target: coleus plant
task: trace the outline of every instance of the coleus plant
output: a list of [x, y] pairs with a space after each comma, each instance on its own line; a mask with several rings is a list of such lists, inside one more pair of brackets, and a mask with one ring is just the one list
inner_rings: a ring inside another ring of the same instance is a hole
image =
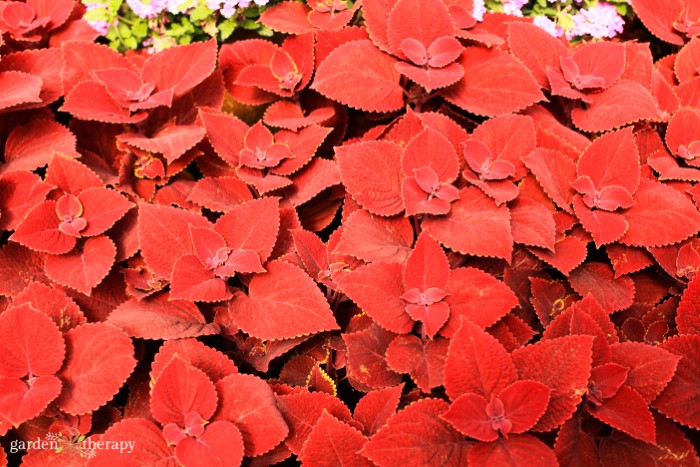
[[[0, 67], [3, 152], [0, 181], [0, 461], [36, 465], [109, 465], [126, 460], [137, 465], [269, 465], [292, 459], [306, 464], [445, 465], [698, 465], [700, 330], [700, 223], [697, 157], [700, 153], [697, 48], [691, 2], [674, 8], [634, 3], [651, 33], [680, 49], [660, 57], [669, 50], [641, 29], [632, 32], [651, 41], [568, 43], [548, 35], [526, 19], [491, 13], [476, 23], [473, 3], [436, 0], [359, 1], [355, 2], [279, 3], [262, 14], [261, 22], [280, 33], [279, 40], [243, 39], [220, 47], [212, 40], [153, 53], [124, 55], [71, 34], [45, 36], [61, 26], [37, 1], [9, 8], [34, 13], [21, 30], [5, 29]], [[53, 440], [59, 448], [11, 453], [12, 441]], [[87, 442], [135, 443], [132, 452], [85, 448]]]

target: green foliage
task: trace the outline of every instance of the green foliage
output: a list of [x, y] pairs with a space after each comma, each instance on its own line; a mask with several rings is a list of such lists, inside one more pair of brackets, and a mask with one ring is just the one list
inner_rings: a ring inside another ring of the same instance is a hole
[[[176, 45], [181, 45], [214, 37], [223, 42], [230, 38], [236, 30], [251, 31], [263, 37], [269, 37], [273, 34], [272, 30], [257, 22], [260, 15], [265, 9], [280, 0], [274, 0], [265, 6], [251, 5], [245, 8], [240, 8], [230, 18], [226, 18], [221, 12], [210, 8], [208, 0], [188, 0], [179, 5], [176, 14], [164, 11], [151, 18], [144, 18], [137, 15], [124, 0], [80, 0], [90, 8], [83, 17], [88, 21], [92, 22], [98, 30], [104, 31], [104, 36], [112, 48], [121, 52], [149, 47], [156, 51]], [[143, 4], [148, 4], [148, 0], [142, 0]]]

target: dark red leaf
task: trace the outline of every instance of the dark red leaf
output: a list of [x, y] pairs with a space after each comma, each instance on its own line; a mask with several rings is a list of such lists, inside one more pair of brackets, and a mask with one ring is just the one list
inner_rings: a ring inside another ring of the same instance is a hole
[[300, 393], [277, 396], [277, 404], [282, 415], [289, 426], [289, 437], [286, 438], [285, 443], [293, 453], [300, 453], [304, 444], [308, 438], [321, 415], [326, 412], [341, 421], [350, 420], [351, 416], [349, 409], [338, 399], [328, 394], [321, 392], [302, 392]]
[[108, 322], [123, 329], [129, 336], [147, 339], [167, 339], [193, 337], [217, 333], [220, 328], [215, 324], [206, 322], [205, 318], [195, 304], [187, 301], [170, 300], [163, 294], [141, 300], [131, 299], [121, 304], [112, 311], [107, 319]]
[[470, 444], [464, 440], [462, 435], [451, 427], [448, 423], [441, 420], [439, 416], [446, 412], [449, 406], [446, 402], [439, 399], [423, 399], [412, 404], [390, 418], [386, 425], [365, 446], [360, 453], [381, 466], [386, 466], [400, 464], [413, 465], [430, 465], [437, 457], [444, 466], [456, 466], [466, 465]]
[[510, 356], [498, 341], [475, 324], [462, 318], [460, 327], [451, 341], [445, 363], [445, 389], [450, 399], [454, 400], [463, 394], [474, 393], [486, 398], [497, 394], [510, 384], [517, 380], [517, 373]]
[[[329, 466], [333, 465], [342, 467], [349, 466], [367, 466], [371, 465], [370, 461], [358, 454], [368, 440], [355, 428], [324, 411], [316, 423], [310, 434], [299, 455], [299, 460], [306, 465]], [[329, 445], [333, 446], [332, 451], [328, 449]]]
[[499, 320], [518, 304], [518, 299], [510, 288], [505, 284], [489, 274], [475, 268], [458, 268], [451, 271], [450, 285], [447, 290], [448, 294], [444, 301], [450, 306], [451, 317], [440, 333], [447, 337], [453, 337], [460, 325], [460, 318], [463, 317], [473, 322], [483, 329], [487, 328]]
[[395, 414], [399, 405], [401, 394], [404, 385], [403, 383], [393, 387], [372, 391], [364, 395], [358, 402], [354, 409], [353, 418], [363, 426], [364, 430], [364, 434], [371, 437], [381, 428], [386, 424], [387, 420]]
[[401, 376], [390, 368], [385, 357], [388, 347], [394, 338], [396, 334], [385, 330], [373, 322], [370, 326], [360, 331], [341, 335], [347, 347], [347, 369], [348, 377], [353, 387], [366, 392], [370, 390], [395, 386], [401, 382]]
[[591, 369], [591, 363], [593, 340], [593, 336], [570, 336], [549, 340], [544, 340], [517, 350], [512, 353], [512, 359], [521, 379], [533, 380], [541, 382], [552, 389], [548, 408], [532, 430], [537, 431], [548, 431], [559, 426], [572, 416], [586, 391]]

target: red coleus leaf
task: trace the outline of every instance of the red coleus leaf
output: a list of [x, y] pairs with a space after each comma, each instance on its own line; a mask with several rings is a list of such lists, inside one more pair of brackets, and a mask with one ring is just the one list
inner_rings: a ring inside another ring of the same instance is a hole
[[225, 212], [237, 205], [253, 199], [252, 194], [245, 183], [235, 177], [206, 177], [197, 181], [192, 190], [188, 196], [188, 200], [216, 212]]
[[411, 252], [411, 246], [413, 242], [413, 229], [408, 219], [399, 217], [385, 218], [374, 216], [364, 209], [358, 209], [345, 220], [339, 242], [335, 250], [339, 254], [350, 255], [368, 262], [375, 262], [379, 261], [404, 264]]
[[[226, 280], [216, 276], [214, 270], [210, 270], [203, 266], [200, 260], [194, 255], [186, 255], [179, 258], [175, 263], [173, 269], [173, 275], [170, 285], [170, 297], [175, 300], [182, 300], [212, 302], [227, 300], [232, 297], [232, 293], [228, 288]], [[223, 277], [228, 277], [232, 275], [231, 271]], [[224, 248], [223, 250], [225, 256], [228, 249]], [[216, 269], [222, 269], [226, 266], [221, 266]]]
[[243, 122], [234, 116], [227, 113], [220, 112], [216, 112], [210, 109], [200, 109], [199, 113], [199, 117], [206, 131], [208, 139], [219, 157], [231, 166], [236, 168], [239, 164], [239, 155], [242, 148], [245, 135], [248, 130], [248, 126]]
[[[543, 339], [549, 339], [571, 335], [589, 335], [594, 337], [593, 354], [592, 366], [601, 365], [610, 361], [611, 353], [606, 337], [601, 328], [592, 317], [585, 312], [577, 303], [560, 315], [548, 326], [543, 334]], [[608, 323], [611, 327], [613, 323]]]
[[29, 74], [16, 71], [5, 71], [0, 73], [0, 86], [2, 86], [3, 92], [0, 96], [0, 109], [6, 109], [20, 104], [41, 102], [40, 93], [42, 85], [42, 81], [39, 77]]
[[627, 247], [616, 244], [606, 246], [606, 252], [615, 272], [615, 277], [617, 278], [623, 275], [639, 271], [648, 267], [654, 264], [653, 257], [645, 250], [638, 248]]
[[51, 318], [63, 333], [64, 332], [86, 322], [86, 319], [78, 305], [66, 295], [64, 291], [50, 287], [40, 282], [32, 282], [13, 299], [13, 306], [17, 306], [23, 303], [29, 304]]
[[236, 374], [222, 379], [216, 383], [220, 404], [213, 420], [225, 420], [234, 423], [242, 433], [245, 446], [245, 455], [249, 457], [258, 456], [268, 452], [286, 438], [289, 430], [276, 404], [274, 395], [269, 384], [254, 375]]
[[390, 368], [395, 371], [409, 374], [418, 387], [425, 393], [429, 393], [434, 388], [441, 386], [444, 381], [444, 367], [450, 340], [438, 337], [424, 342], [414, 335], [402, 335], [395, 337], [386, 350], [386, 360]]
[[535, 150], [521, 160], [535, 177], [545, 192], [556, 205], [568, 213], [572, 213], [571, 204], [574, 194], [571, 184], [576, 179], [576, 167], [575, 163], [561, 152], [552, 150], [539, 148]]
[[539, 439], [529, 435], [517, 435], [506, 439], [499, 439], [495, 442], [491, 443], [478, 443], [470, 450], [468, 457], [470, 465], [508, 465], [520, 467], [525, 467], [531, 465], [557, 465], [557, 459], [552, 449]]
[[578, 129], [588, 132], [601, 132], [621, 127], [627, 124], [642, 120], [660, 120], [658, 104], [648, 90], [638, 83], [627, 80], [619, 80], [616, 84], [598, 93], [589, 96], [590, 102], [585, 110], [579, 107], [574, 109], [571, 114], [572, 121]]
[[[577, 177], [588, 177], [592, 183], [595, 190], [601, 190], [606, 187], [615, 186], [625, 188], [630, 195], [634, 195], [640, 183], [639, 157], [635, 143], [633, 132], [631, 127], [608, 133], [595, 140], [583, 153], [580, 157], [577, 164]], [[593, 193], [584, 193], [593, 197]], [[583, 193], [580, 189], [575, 187], [579, 192]]]
[[223, 421], [209, 423], [204, 429], [203, 433], [195, 437], [186, 437], [179, 442], [176, 447], [176, 454], [178, 461], [184, 465], [196, 465], [203, 462], [212, 465], [224, 463], [232, 465], [240, 465], [243, 459], [244, 452], [242, 436], [235, 424]]
[[453, 429], [450, 425], [438, 417], [447, 411], [449, 406], [446, 402], [439, 399], [423, 399], [410, 405], [390, 418], [386, 425], [367, 443], [360, 453], [381, 466], [403, 464], [429, 465], [438, 456], [444, 466], [453, 466], [466, 465], [470, 444], [464, 440], [460, 433]]
[[550, 340], [546, 340], [515, 350], [512, 354], [512, 360], [521, 379], [540, 381], [551, 389], [550, 402], [545, 413], [538, 421], [532, 431], [548, 431], [559, 426], [571, 417], [586, 391], [591, 369], [591, 362], [593, 342], [593, 336], [569, 336]]
[[698, 289], [700, 285], [700, 279], [692, 279], [684, 292], [680, 303], [677, 310], [677, 314], [675, 319], [678, 333], [682, 335], [687, 334], [696, 334], [700, 335], [700, 294]]
[[69, 194], [78, 195], [83, 191], [89, 188], [99, 188], [104, 186], [102, 179], [91, 169], [79, 161], [75, 159], [63, 156], [59, 154], [54, 154], [49, 163], [46, 171], [45, 182], [52, 184], [61, 190]]
[[597, 406], [601, 406], [609, 399], [616, 395], [625, 381], [629, 372], [629, 368], [613, 363], [607, 363], [594, 367], [591, 371], [589, 382], [587, 397], [590, 402]]
[[246, 202], [233, 207], [217, 220], [214, 229], [224, 237], [227, 247], [233, 250], [252, 250], [259, 255], [261, 263], [268, 259], [277, 240], [280, 222], [279, 205], [279, 198], [265, 197]]
[[654, 181], [642, 180], [635, 196], [635, 205], [624, 212], [625, 219], [630, 227], [620, 241], [624, 245], [650, 247], [667, 245], [679, 242], [695, 234], [700, 228], [700, 214], [691, 201], [674, 189]]
[[394, 339], [395, 334], [385, 330], [373, 322], [370, 326], [360, 331], [345, 334], [341, 335], [347, 347], [347, 371], [350, 382], [356, 389], [367, 391], [373, 389], [394, 386], [401, 382], [401, 376], [393, 371], [389, 366], [384, 356], [390, 343]]
[[514, 242], [532, 246], [543, 247], [553, 252], [555, 245], [555, 222], [550, 210], [538, 202], [524, 197], [518, 197], [510, 207], [512, 235]]
[[568, 293], [566, 288], [559, 281], [551, 281], [535, 277], [530, 277], [531, 293], [530, 303], [534, 308], [538, 318], [545, 328], [549, 325], [552, 319], [559, 315], [578, 299], [572, 294]]
[[395, 414], [399, 405], [401, 394], [404, 385], [403, 383], [393, 387], [372, 391], [364, 395], [358, 402], [354, 409], [353, 418], [362, 425], [364, 434], [371, 437], [382, 427], [385, 425], [389, 418]]
[[37, 416], [60, 394], [62, 385], [61, 380], [54, 375], [32, 377], [30, 383], [18, 378], [6, 377], [0, 377], [0, 415], [7, 421], [17, 426]]
[[75, 117], [82, 120], [94, 121], [106, 123], [135, 123], [143, 120], [147, 116], [143, 112], [132, 115], [128, 108], [123, 107], [109, 92], [103, 84], [95, 81], [85, 81], [76, 85], [66, 96], [63, 104], [60, 110], [71, 114]]
[[[396, 59], [381, 52], [368, 40], [355, 40], [341, 45], [330, 53], [317, 69], [314, 81], [311, 88], [328, 98], [358, 109], [375, 112], [384, 112], [398, 110], [403, 104], [403, 91], [399, 82], [401, 76], [394, 66]], [[363, 92], [369, 85], [375, 92], [372, 97]]]
[[0, 230], [15, 230], [25, 216], [32, 208], [45, 200], [48, 193], [53, 190], [53, 186], [42, 181], [40, 177], [31, 172], [22, 171], [3, 174], [0, 178], [0, 211], [2, 214], [0, 218]]
[[[129, 459], [140, 464], [154, 464], [171, 460], [174, 454], [171, 448], [163, 437], [162, 430], [151, 421], [141, 418], [126, 418], [110, 426], [108, 430], [99, 438], [103, 442], [120, 442], [133, 441], [133, 448], [129, 453]], [[124, 461], [124, 454], [117, 450], [103, 449], [96, 451], [91, 462], [97, 465], [111, 465]]]
[[1, 171], [24, 170], [33, 170], [47, 164], [54, 152], [68, 156], [76, 155], [76, 137], [65, 127], [53, 121], [47, 120], [34, 120], [27, 124], [16, 126], [8, 136], [5, 148], [5, 164]]
[[697, 126], [700, 122], [700, 116], [695, 110], [688, 108], [680, 110], [670, 119], [665, 136], [666, 144], [671, 153], [677, 157], [684, 159], [693, 165], [697, 165], [693, 160], [700, 155], [700, 133]]
[[451, 183], [457, 178], [459, 170], [459, 163], [456, 152], [448, 139], [439, 132], [427, 126], [425, 129], [409, 141], [409, 143], [405, 146], [401, 162], [404, 174], [409, 177], [413, 176], [415, 171], [423, 167], [429, 167], [434, 170], [437, 175], [440, 182], [447, 183]]
[[460, 317], [463, 317], [484, 329], [496, 322], [504, 316], [514, 307], [518, 304], [518, 299], [511, 289], [505, 284], [489, 274], [475, 268], [458, 268], [451, 271], [450, 285], [447, 289], [448, 294], [444, 301], [450, 306], [450, 318], [440, 333], [445, 336], [452, 338], [460, 327]]
[[173, 422], [181, 427], [186, 427], [186, 419], [190, 413], [195, 412], [204, 420], [210, 419], [217, 407], [218, 399], [214, 385], [204, 372], [189, 364], [175, 354], [170, 361], [160, 373], [154, 383], [151, 392], [151, 399], [150, 408], [155, 419], [165, 427]]
[[308, 19], [308, 15], [311, 10], [308, 6], [290, 1], [286, 1], [275, 5], [262, 13], [260, 17], [260, 22], [276, 31], [288, 34], [302, 34], [309, 32], [313, 29]]
[[570, 53], [564, 44], [537, 26], [527, 23], [513, 22], [508, 25], [508, 43], [511, 53], [523, 63], [530, 71], [540, 86], [546, 88], [549, 84], [547, 78], [547, 67], [560, 67], [560, 57], [566, 56]]
[[[450, 63], [442, 67], [434, 68], [429, 65], [433, 63], [439, 64], [447, 60], [454, 62], [461, 52], [462, 48], [461, 44], [455, 38], [447, 36], [443, 36], [432, 43], [425, 54], [426, 66], [422, 67], [417, 66], [404, 62], [395, 63], [395, 67], [400, 73], [419, 85], [429, 92], [439, 89], [447, 87], [459, 81], [464, 76], [464, 69], [457, 63]], [[441, 48], [441, 42], [447, 42], [448, 39], [452, 50], [446, 50], [444, 53], [437, 51], [431, 56], [430, 50]], [[404, 43], [410, 40], [406, 39]]]
[[591, 415], [609, 425], [645, 442], [656, 444], [655, 427], [652, 414], [649, 410], [647, 403], [635, 390], [627, 386], [621, 386], [615, 395], [603, 402], [601, 406], [589, 405], [588, 410]]
[[[44, 260], [42, 256], [22, 246], [15, 243], [9, 243], [0, 248], [0, 295], [13, 297], [20, 293], [27, 285], [33, 281], [39, 281], [45, 283], [51, 283], [44, 273]], [[15, 274], [19, 270], [23, 271], [22, 275]]]
[[685, 463], [690, 465], [698, 462], [697, 455], [691, 443], [674, 423], [660, 415], [654, 413], [654, 422], [656, 426], [656, 442], [652, 444], [635, 439], [620, 431], [615, 431], [610, 435], [601, 440], [600, 451], [601, 463], [605, 464], [623, 461], [632, 465], [646, 465], [660, 467], [664, 465], [675, 464], [679, 465]]
[[131, 299], [114, 308], [107, 319], [108, 322], [123, 329], [129, 336], [147, 339], [167, 339], [193, 337], [217, 333], [220, 329], [216, 324], [208, 323], [198, 308], [194, 303], [182, 300], [168, 300], [167, 296], [161, 294], [141, 300]]
[[149, 152], [161, 154], [169, 163], [173, 162], [198, 143], [205, 136], [205, 131], [203, 127], [192, 125], [170, 125], [159, 131], [150, 137], [134, 133], [123, 133], [118, 136], [119, 141]]
[[592, 42], [577, 48], [571, 57], [564, 56], [560, 60], [562, 71], [566, 80], [575, 88], [581, 90], [589, 88], [609, 88], [622, 74], [625, 62], [625, 48], [620, 44], [609, 42]]
[[70, 330], [64, 335], [66, 342], [66, 362], [58, 375], [64, 383], [63, 390], [57, 401], [58, 407], [65, 412], [71, 414], [82, 414], [96, 410], [113, 398], [136, 366], [133, 343], [123, 331], [107, 323], [87, 323]]
[[679, 361], [674, 376], [660, 395], [652, 402], [652, 406], [679, 423], [697, 429], [700, 425], [700, 411], [698, 411], [698, 374], [697, 369], [700, 359], [700, 336], [690, 334], [679, 336], [671, 337], [659, 346], [669, 352], [682, 357]]
[[[46, 201], [36, 205], [27, 214], [17, 227], [11, 239], [25, 246], [34, 250], [56, 254], [64, 254], [72, 250], [76, 243], [76, 238], [80, 234], [68, 235], [60, 230], [61, 219], [58, 214], [58, 206], [56, 201]], [[82, 230], [86, 225], [85, 219], [80, 218], [82, 221]]]
[[590, 293], [601, 306], [609, 313], [627, 308], [633, 303], [635, 289], [633, 281], [628, 277], [624, 276], [615, 278], [611, 267], [603, 263], [592, 262], [581, 266], [572, 272], [569, 277], [570, 284], [573, 288], [580, 296], [584, 297]]
[[300, 453], [313, 428], [325, 411], [340, 421], [350, 420], [351, 416], [350, 412], [343, 402], [331, 395], [321, 392], [301, 392], [277, 396], [277, 404], [282, 415], [289, 426], [289, 437], [285, 438], [285, 443], [293, 453]]
[[229, 311], [236, 325], [249, 335], [263, 339], [287, 339], [329, 330], [339, 329], [327, 302], [313, 280], [299, 268], [288, 263], [280, 261], [267, 262], [267, 273], [254, 276], [249, 285], [248, 295], [237, 294], [229, 306]]
[[681, 46], [685, 43], [683, 37], [675, 28], [674, 25], [679, 19], [684, 9], [684, 2], [681, 0], [665, 0], [660, 3], [647, 0], [641, 0], [635, 8], [642, 22], [654, 36], [666, 42]]
[[141, 203], [139, 207], [138, 233], [140, 241], [141, 252], [147, 264], [157, 277], [167, 279], [171, 277], [174, 264], [181, 256], [194, 253], [189, 231], [191, 225], [197, 227], [210, 227], [211, 225], [205, 218], [191, 211], [168, 206], [156, 205]]
[[210, 347], [195, 339], [190, 338], [188, 339], [174, 339], [168, 340], [161, 346], [152, 363], [150, 376], [153, 381], [157, 380], [160, 374], [176, 353], [180, 359], [182, 359], [196, 368], [203, 371], [214, 383], [232, 374], [236, 374], [238, 371], [233, 361], [224, 354]]
[[454, 336], [450, 344], [445, 365], [444, 387], [449, 397], [453, 401], [463, 394], [473, 393], [485, 397], [498, 394], [506, 387], [517, 380], [517, 373], [510, 356], [503, 346], [492, 336], [468, 320], [462, 318], [460, 328]]
[[410, 332], [413, 327], [414, 321], [406, 311], [406, 304], [399, 298], [405, 291], [401, 280], [402, 268], [400, 264], [376, 262], [359, 268], [351, 272], [338, 277], [335, 280], [345, 294], [361, 309], [382, 327], [390, 331], [402, 334]]
[[578, 465], [591, 467], [600, 465], [598, 454], [598, 448], [593, 437], [581, 428], [581, 422], [579, 417], [575, 416], [562, 425], [558, 432], [556, 441], [554, 446], [554, 450], [559, 461], [560, 465]]
[[28, 304], [23, 304], [11, 308], [0, 314], [0, 377], [23, 378], [27, 375], [30, 380], [37, 376], [47, 376], [55, 374], [62, 366], [65, 354], [65, 344], [60, 331], [54, 322], [46, 315]]
[[669, 352], [659, 347], [655, 347], [635, 342], [623, 342], [611, 344], [612, 361], [629, 369], [625, 384], [640, 394], [647, 404], [654, 400], [661, 393], [673, 376], [677, 367], [680, 357]]
[[323, 107], [310, 111], [305, 115], [304, 111], [296, 104], [289, 101], [277, 101], [271, 105], [266, 109], [263, 121], [269, 126], [287, 129], [295, 132], [302, 128], [327, 121], [335, 115], [335, 110], [331, 107]]
[[165, 49], [151, 57], [143, 64], [142, 77], [144, 82], [154, 83], [156, 92], [171, 89], [176, 97], [184, 95], [207, 78], [215, 69], [217, 54], [217, 43], [213, 40]]
[[693, 37], [689, 42], [682, 47], [675, 57], [673, 69], [673, 74], [681, 84], [682, 83], [689, 81], [698, 76], [698, 58], [696, 53], [700, 44], [700, 40]]
[[541, 100], [543, 96], [536, 82], [528, 70], [516, 58], [509, 54], [498, 50], [491, 50], [479, 47], [469, 47], [464, 49], [458, 62], [464, 69], [464, 76], [458, 83], [443, 92], [446, 99], [461, 108], [475, 114], [480, 115], [492, 116], [515, 112]]
[[[368, 440], [355, 428], [324, 411], [314, 426], [299, 455], [299, 460], [305, 464], [312, 465], [363, 466], [370, 466], [371, 462], [358, 454]], [[332, 452], [328, 450], [328, 445], [333, 446]]]
[[386, 141], [369, 141], [343, 146], [336, 148], [336, 157], [344, 185], [351, 196], [367, 210], [377, 215], [388, 216], [400, 213], [404, 208], [402, 196], [402, 188], [401, 159], [403, 150], [400, 145]]
[[507, 207], [497, 205], [477, 188], [471, 187], [460, 190], [460, 198], [453, 205], [449, 216], [438, 218], [427, 218], [423, 224], [423, 229], [434, 238], [448, 248], [461, 253], [482, 256], [491, 256], [510, 260], [513, 242], [510, 226], [510, 216]]
[[[387, 36], [390, 48], [393, 53], [403, 59], [412, 57], [405, 55], [402, 51], [405, 39], [412, 39], [427, 48], [437, 39], [446, 36], [454, 36], [454, 24], [447, 7], [443, 2], [432, 0], [425, 2], [418, 0], [398, 0], [388, 16], [387, 29]], [[420, 66], [424, 63], [415, 63]]]
[[107, 235], [85, 239], [78, 247], [69, 253], [58, 256], [50, 255], [45, 258], [45, 272], [53, 281], [79, 291], [86, 295], [90, 296], [91, 292], [107, 275], [113, 266], [117, 251], [113, 242]]
[[461, 395], [452, 404], [449, 410], [440, 417], [447, 421], [454, 427], [467, 436], [483, 441], [496, 441], [500, 434], [507, 438], [512, 434], [522, 433], [530, 429], [544, 413], [547, 407], [549, 400], [550, 389], [543, 384], [535, 381], [516, 381], [488, 399], [480, 395], [471, 393]]

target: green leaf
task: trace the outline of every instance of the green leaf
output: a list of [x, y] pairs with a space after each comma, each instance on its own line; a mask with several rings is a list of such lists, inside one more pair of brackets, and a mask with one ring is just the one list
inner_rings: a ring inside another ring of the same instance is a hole
[[262, 25], [253, 20], [247, 19], [243, 21], [240, 24], [243, 29], [250, 30], [255, 30], [259, 29]]
[[132, 37], [132, 32], [130, 28], [130, 27], [123, 23], [121, 23], [116, 27], [118, 27], [118, 31], [122, 38], [124, 39]]
[[219, 32], [221, 41], [225, 41], [234, 31], [236, 27], [236, 23], [229, 18], [218, 25]]
[[266, 26], [262, 26], [258, 31], [258, 35], [265, 37], [272, 37], [275, 33], [276, 32]]
[[135, 37], [140, 38], [145, 38], [148, 34], [148, 25], [144, 20], [143, 22], [139, 22], [135, 24], [132, 28], [132, 32]]
[[258, 35], [265, 37], [272, 37], [274, 34], [274, 30], [271, 29], [266, 26], [262, 26], [258, 31]]
[[125, 47], [131, 50], [134, 50], [138, 48], [138, 41], [133, 37], [127, 37], [129, 38], [124, 38], [123, 42]]
[[109, 0], [109, 10], [113, 12], [118, 12], [121, 7], [123, 3], [123, 0]]
[[87, 21], [109, 21], [109, 14], [105, 8], [94, 8], [94, 9], [87, 11], [83, 17]]
[[196, 21], [201, 21], [213, 15], [214, 12], [205, 5], [199, 5], [189, 12], [189, 17], [191, 21], [195, 22]]

